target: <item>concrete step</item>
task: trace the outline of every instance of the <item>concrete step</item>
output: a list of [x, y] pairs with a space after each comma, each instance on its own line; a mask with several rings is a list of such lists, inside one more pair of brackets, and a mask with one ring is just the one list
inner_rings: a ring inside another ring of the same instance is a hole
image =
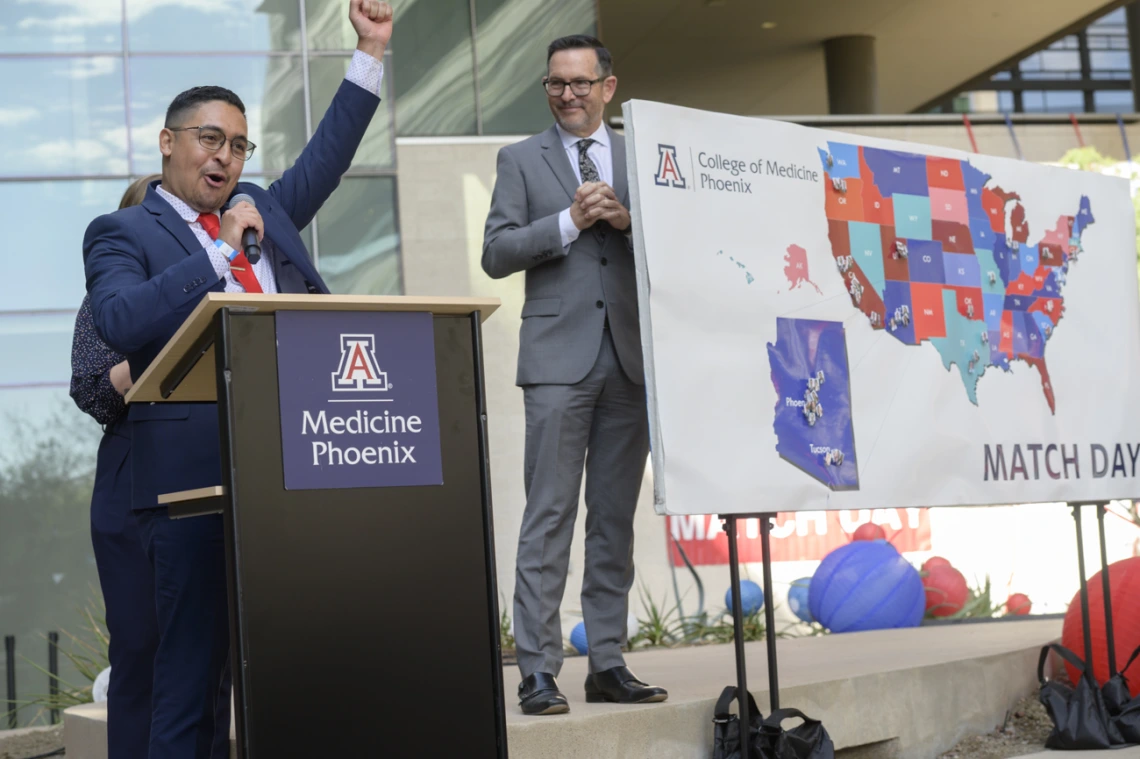
[[63, 742], [63, 725], [58, 725], [10, 729], [0, 729], [0, 759], [17, 759], [21, 757], [30, 757], [48, 753], [59, 748]]
[[[953, 747], [962, 738], [991, 731], [1002, 723], [1008, 709], [1036, 688], [1036, 662], [1042, 645], [1060, 638], [1061, 621], [1029, 619], [1001, 623], [943, 626], [779, 640], [780, 705], [795, 707], [823, 721], [837, 748], [861, 759], [927, 759]], [[735, 682], [733, 647], [729, 644], [638, 652], [627, 655], [627, 664], [641, 679], [670, 689], [665, 703], [628, 706], [586, 703], [583, 688], [586, 671], [586, 657], [568, 657], [558, 680], [571, 705], [570, 714], [540, 717], [523, 716], [514, 697], [520, 673], [513, 667], [506, 669], [508, 744], [510, 759], [639, 759], [693, 759], [711, 755], [713, 706], [723, 687]], [[106, 759], [105, 711], [100, 704], [70, 708], [64, 716], [67, 759]], [[748, 684], [763, 713], [768, 713], [766, 650], [763, 642], [747, 643]], [[378, 724], [377, 739], [383, 745], [384, 727]], [[1114, 751], [1113, 758], [1129, 755]]]
[[1140, 759], [1140, 746], [1136, 746], [1108, 751], [1045, 751], [1019, 757], [1018, 759]]

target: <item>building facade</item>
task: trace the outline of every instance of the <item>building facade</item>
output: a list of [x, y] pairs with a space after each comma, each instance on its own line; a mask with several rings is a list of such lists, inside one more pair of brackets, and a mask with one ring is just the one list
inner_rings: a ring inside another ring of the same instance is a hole
[[[98, 581], [90, 545], [88, 508], [99, 426], [77, 410], [68, 395], [72, 330], [85, 289], [80, 243], [91, 219], [115, 209], [132, 179], [162, 170], [157, 142], [168, 102], [180, 91], [199, 84], [225, 85], [243, 99], [256, 152], [244, 168], [243, 179], [267, 186], [297, 159], [344, 76], [356, 41], [344, 0], [34, 0], [0, 3], [0, 219], [8, 237], [0, 299], [0, 429], [0, 636], [16, 636], [18, 655], [47, 666], [45, 631], [83, 627], [78, 608], [98, 603]], [[540, 0], [415, 0], [396, 3], [397, 28], [385, 59], [384, 99], [347, 176], [302, 236], [328, 285], [336, 293], [399, 294], [406, 291], [401, 256], [400, 173], [396, 140], [528, 133], [546, 127], [549, 118], [539, 81], [545, 69], [545, 43], [556, 35], [597, 31], [593, 0], [574, 0], [553, 6]], [[47, 680], [30, 665], [18, 664], [18, 694], [46, 693]]]
[[1002, 113], [1132, 113], [1134, 109], [1128, 23], [1137, 10], [1133, 8], [1116, 8], [1085, 27], [1077, 29], [989, 77], [990, 87], [968, 90], [933, 108], [932, 112]]

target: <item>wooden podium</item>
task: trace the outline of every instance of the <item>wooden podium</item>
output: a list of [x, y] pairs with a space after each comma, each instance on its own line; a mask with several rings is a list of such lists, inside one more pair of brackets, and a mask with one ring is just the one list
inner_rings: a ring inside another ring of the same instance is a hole
[[174, 518], [221, 512], [224, 520], [237, 754], [245, 759], [296, 756], [446, 756], [459, 746], [464, 757], [507, 757], [507, 750], [480, 325], [498, 306], [497, 299], [292, 295], [209, 294], [128, 392], [127, 402], [218, 403], [222, 467], [217, 486], [161, 496]]

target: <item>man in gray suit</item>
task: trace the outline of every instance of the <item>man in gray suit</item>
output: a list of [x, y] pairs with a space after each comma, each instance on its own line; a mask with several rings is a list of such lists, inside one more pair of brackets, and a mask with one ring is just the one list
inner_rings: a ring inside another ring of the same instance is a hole
[[624, 664], [629, 591], [633, 581], [633, 519], [648, 452], [648, 429], [623, 138], [602, 124], [603, 111], [617, 89], [610, 54], [595, 38], [579, 35], [555, 40], [548, 48], [548, 75], [542, 80], [556, 124], [544, 132], [500, 151], [494, 192], [485, 231], [482, 267], [494, 279], [526, 270], [526, 300], [522, 310], [517, 384], [523, 388], [526, 413], [525, 481], [527, 500], [519, 538], [514, 606], [516, 647], [523, 680], [519, 688], [520, 707], [527, 714], [561, 714], [570, 708], [555, 679], [562, 666], [563, 648], [559, 610], [565, 587], [571, 541], [585, 468], [586, 536], [582, 597], [590, 670], [585, 686], [587, 702], [641, 703], [666, 700], [666, 690], [640, 682]]

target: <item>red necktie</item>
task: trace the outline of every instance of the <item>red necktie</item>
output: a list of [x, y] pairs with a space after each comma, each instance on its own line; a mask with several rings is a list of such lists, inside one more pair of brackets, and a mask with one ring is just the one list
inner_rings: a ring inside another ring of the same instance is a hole
[[[247, 293], [259, 293], [263, 292], [254, 273], [253, 268], [243, 251], [238, 250], [237, 254], [230, 262], [231, 271], [236, 279], [243, 287]], [[214, 214], [203, 214], [199, 215], [198, 220], [211, 239], [216, 241], [220, 232], [220, 219]]]

